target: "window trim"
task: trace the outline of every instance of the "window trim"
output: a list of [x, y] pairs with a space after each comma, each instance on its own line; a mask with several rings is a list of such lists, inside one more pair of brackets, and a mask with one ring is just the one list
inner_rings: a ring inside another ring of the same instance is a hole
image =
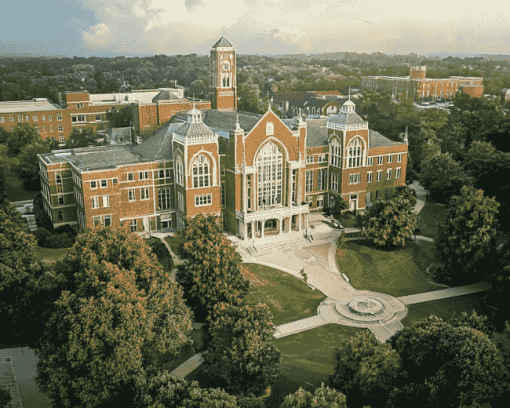
[[195, 207], [201, 207], [208, 206], [212, 205], [212, 193], [206, 193], [208, 194], [203, 194], [195, 195]]
[[[132, 202], [136, 201], [136, 189], [128, 189], [128, 202]], [[132, 194], [132, 198], [131, 196]]]
[[[90, 189], [93, 190], [97, 189], [98, 188], [97, 185], [97, 183], [98, 185], [97, 180], [91, 180], [90, 183]], [[93, 185], [94, 183], [94, 187]]]

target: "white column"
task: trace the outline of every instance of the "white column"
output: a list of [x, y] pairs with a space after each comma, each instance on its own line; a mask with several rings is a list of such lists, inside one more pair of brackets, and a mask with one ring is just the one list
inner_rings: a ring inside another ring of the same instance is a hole
[[248, 228], [247, 229], [248, 225], [247, 223], [243, 223], [244, 227], [244, 235], [243, 239], [246, 240], [248, 239], [248, 232], [247, 234]]
[[261, 238], [264, 238], [265, 234], [265, 222], [263, 219], [261, 222]]

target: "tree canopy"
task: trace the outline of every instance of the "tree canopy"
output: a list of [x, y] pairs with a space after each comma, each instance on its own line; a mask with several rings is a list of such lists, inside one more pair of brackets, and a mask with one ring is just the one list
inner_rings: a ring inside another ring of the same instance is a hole
[[486, 197], [482, 190], [477, 190], [471, 187], [462, 187], [460, 195], [451, 197], [446, 216], [440, 225], [436, 243], [437, 254], [440, 265], [435, 274], [435, 279], [442, 282], [456, 284], [476, 281], [485, 279], [485, 269], [484, 264], [488, 259], [488, 255], [494, 252], [497, 235], [497, 218], [499, 205], [494, 198]]
[[327, 387], [326, 388], [322, 382], [321, 387], [317, 388], [313, 394], [300, 387], [298, 391], [285, 397], [284, 401], [280, 408], [347, 408], [346, 397], [340, 392], [334, 389]]
[[208, 320], [209, 328], [209, 334], [208, 351], [204, 358], [204, 363], [208, 372], [224, 381], [226, 390], [237, 395], [248, 395], [252, 394], [256, 396], [273, 383], [280, 373], [280, 354], [275, 345], [274, 333], [275, 327], [272, 321], [272, 316], [266, 304], [235, 306], [224, 303], [218, 303], [214, 308]]
[[190, 311], [184, 304], [181, 291], [163, 270], [157, 259], [143, 239], [118, 227], [96, 227], [79, 235], [75, 244], [55, 266], [56, 273], [62, 277], [62, 290], [47, 324], [44, 336], [40, 339], [36, 381], [44, 392], [58, 405], [71, 406], [123, 406], [133, 400], [136, 383], [148, 373], [154, 365], [153, 352], [176, 354], [191, 341], [190, 337], [192, 320]]
[[362, 224], [363, 228], [361, 232], [362, 236], [366, 237], [376, 245], [389, 248], [395, 248], [405, 246], [407, 240], [411, 239], [418, 224], [418, 220], [417, 216], [413, 211], [413, 203], [416, 204], [416, 197], [406, 189], [399, 189], [390, 201], [386, 202], [379, 201], [369, 207], [365, 214], [362, 217]]
[[405, 386], [393, 390], [390, 407], [404, 407], [408, 401], [414, 401], [424, 407], [490, 406], [498, 401], [505, 388], [504, 382], [506, 373], [501, 354], [486, 334], [465, 325], [455, 327], [434, 316], [432, 316], [398, 332], [390, 339], [391, 345], [400, 356], [406, 377]]
[[331, 386], [344, 393], [347, 397], [348, 407], [355, 407], [369, 405], [374, 408], [383, 407], [393, 386], [398, 382], [401, 366], [400, 356], [387, 344], [380, 343], [373, 334], [367, 331], [363, 331], [343, 342], [336, 348], [335, 355], [336, 364], [334, 373], [330, 380]]
[[217, 303], [225, 302], [234, 305], [241, 304], [249, 286], [249, 282], [241, 274], [241, 258], [232, 243], [223, 233], [220, 218], [208, 215], [198, 214], [195, 218], [188, 219], [186, 227], [180, 234], [183, 240], [182, 257], [185, 261], [178, 266], [177, 279], [183, 288], [186, 301], [195, 312], [195, 318], [203, 322]]

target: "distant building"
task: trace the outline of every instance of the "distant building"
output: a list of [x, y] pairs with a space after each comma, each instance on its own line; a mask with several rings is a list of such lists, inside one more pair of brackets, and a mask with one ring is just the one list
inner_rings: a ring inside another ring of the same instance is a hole
[[437, 100], [440, 99], [450, 99], [459, 92], [464, 92], [473, 97], [483, 98], [483, 78], [479, 77], [471, 77], [453, 76], [444, 79], [426, 78], [426, 66], [412, 66], [410, 69], [410, 75], [405, 77], [375, 76], [366, 76], [362, 77], [361, 84], [362, 89], [383, 90], [390, 92], [394, 95], [405, 98], [410, 97], [416, 100], [427, 99]]
[[[96, 131], [107, 128], [109, 124], [106, 117], [107, 112], [125, 107], [129, 107], [133, 112], [133, 128], [137, 135], [153, 132], [157, 128], [168, 121], [176, 113], [190, 110], [193, 104], [192, 100], [184, 97], [184, 87], [178, 86], [174, 88], [162, 88], [151, 90], [141, 90], [122, 93], [90, 94], [86, 91], [70, 92], [66, 91], [61, 94], [62, 107], [44, 98], [36, 98], [30, 101], [0, 102], [0, 125], [11, 131], [18, 123], [27, 123], [37, 129], [43, 140], [49, 138], [64, 144], [74, 129], [81, 129], [89, 127]], [[194, 102], [198, 108], [207, 109], [211, 107], [211, 101], [198, 100]]]
[[39, 133], [42, 139], [52, 139], [64, 143], [71, 131], [71, 120], [67, 111], [58, 105], [50, 102], [47, 98], [34, 98], [33, 100], [23, 101], [0, 102], [0, 126], [11, 132], [17, 124], [25, 123], [34, 127]]
[[308, 228], [309, 213], [332, 206], [336, 197], [346, 200], [351, 211], [364, 210], [375, 201], [389, 199], [396, 187], [405, 184], [408, 144], [390, 140], [369, 128], [368, 124], [355, 111], [355, 104], [348, 99], [336, 114], [321, 118], [304, 118], [300, 115], [289, 119], [280, 119], [270, 108], [262, 115], [236, 111], [235, 88], [234, 49], [223, 36], [211, 51], [212, 103], [217, 109], [198, 109], [195, 105], [187, 112], [176, 113], [155, 135], [141, 143], [54, 151], [39, 155], [39, 161], [44, 205], [55, 226], [70, 224], [80, 229], [101, 225], [120, 225], [134, 233], [184, 227], [186, 218], [202, 213], [220, 216], [227, 231], [244, 239], [255, 239], [269, 235], [283, 235]]
[[503, 88], [502, 91], [503, 100], [505, 103], [510, 101], [510, 88]]
[[342, 99], [341, 94], [337, 91], [320, 91], [298, 92], [281, 92], [277, 91], [272, 94], [272, 99], [274, 103], [286, 117], [293, 117], [301, 113], [305, 115], [329, 115], [338, 113], [341, 107], [347, 98]]

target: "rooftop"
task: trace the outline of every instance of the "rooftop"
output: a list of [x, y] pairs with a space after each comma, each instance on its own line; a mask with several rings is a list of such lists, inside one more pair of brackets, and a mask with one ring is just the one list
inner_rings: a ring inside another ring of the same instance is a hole
[[34, 98], [33, 100], [21, 101], [12, 101], [0, 102], [0, 114], [5, 113], [11, 113], [32, 112], [52, 110], [63, 110], [60, 106], [51, 102], [45, 98]]
[[233, 47], [233, 46], [223, 35], [212, 47], [212, 48], [225, 47]]

